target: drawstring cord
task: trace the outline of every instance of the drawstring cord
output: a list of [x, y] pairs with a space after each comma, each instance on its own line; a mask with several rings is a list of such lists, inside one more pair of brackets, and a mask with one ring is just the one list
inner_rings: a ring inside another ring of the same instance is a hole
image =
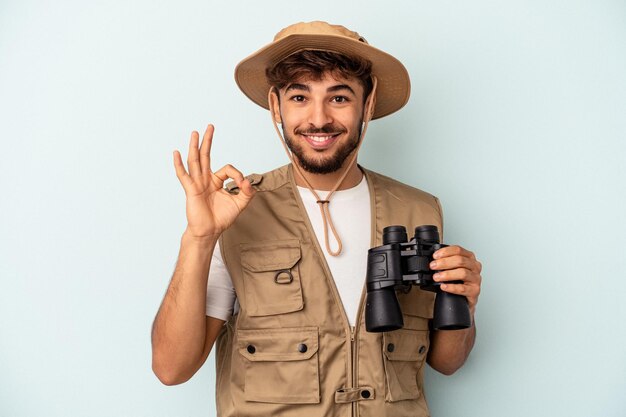
[[[339, 256], [342, 251], [342, 243], [340, 238], [333, 223], [329, 209], [330, 200], [334, 193], [342, 184], [351, 168], [356, 162], [359, 150], [363, 142], [369, 122], [373, 115], [375, 103], [377, 84], [377, 78], [372, 76], [373, 85], [372, 90], [366, 102], [364, 118], [364, 125], [359, 140], [358, 144], [342, 175], [329, 193], [322, 199], [312, 186], [300, 168], [294, 161], [293, 154], [289, 149], [275, 119], [273, 104], [271, 97], [274, 88], [270, 88], [268, 95], [268, 101], [270, 113], [274, 127], [278, 135], [290, 161], [300, 176], [304, 181], [309, 191], [313, 194], [320, 209], [324, 226], [324, 241], [327, 252], [332, 256]], [[329, 226], [337, 244], [337, 251], [333, 251], [330, 247], [328, 230]]]

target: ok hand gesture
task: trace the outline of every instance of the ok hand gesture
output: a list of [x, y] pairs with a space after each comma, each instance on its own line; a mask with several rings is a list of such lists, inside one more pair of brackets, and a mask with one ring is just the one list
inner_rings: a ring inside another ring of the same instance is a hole
[[[244, 178], [243, 174], [231, 165], [227, 165], [213, 173], [210, 164], [210, 152], [214, 129], [213, 125], [208, 125], [203, 137], [202, 143], [199, 148], [199, 134], [194, 130], [191, 135], [187, 164], [190, 172], [186, 172], [179, 150], [174, 151], [174, 164], [177, 176], [186, 193], [186, 214], [188, 223], [187, 232], [192, 236], [198, 238], [216, 238], [234, 222], [237, 217], [246, 207], [254, 195], [255, 191], [248, 180]], [[229, 178], [233, 179], [241, 191], [237, 194], [229, 194], [223, 187], [225, 181]]]

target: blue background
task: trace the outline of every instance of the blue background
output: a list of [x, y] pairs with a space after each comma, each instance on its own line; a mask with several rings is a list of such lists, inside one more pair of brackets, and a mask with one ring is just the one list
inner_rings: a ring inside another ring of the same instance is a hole
[[398, 57], [409, 70], [413, 87], [411, 100], [403, 111], [371, 124], [360, 158], [361, 164], [440, 196], [446, 216], [446, 241], [471, 248], [484, 264], [484, 287], [477, 310], [478, 340], [467, 365], [451, 378], [427, 372], [427, 393], [433, 416], [626, 416], [626, 263], [625, 259], [626, 5], [623, 1], [314, 1], [219, 2], [215, 1], [0, 1], [0, 416], [214, 416], [214, 361], [212, 357], [193, 379], [180, 387], [162, 387], [150, 369], [150, 327], [173, 270], [185, 221], [184, 194], [173, 172], [171, 150], [185, 150], [191, 130], [203, 130], [209, 121], [216, 125], [213, 159], [216, 168], [230, 162], [245, 172], [262, 172], [287, 162], [265, 111], [248, 101], [237, 89], [232, 75], [235, 63], [268, 42], [279, 29], [300, 20], [327, 20], [357, 30], [372, 44]]

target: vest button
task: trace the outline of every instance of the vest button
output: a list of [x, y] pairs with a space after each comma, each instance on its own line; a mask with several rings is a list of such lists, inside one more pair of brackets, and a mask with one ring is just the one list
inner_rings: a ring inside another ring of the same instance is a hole
[[247, 348], [248, 353], [253, 354], [254, 354], [256, 350], [255, 346], [251, 345], [248, 345]]
[[389, 352], [393, 352], [395, 349], [395, 345], [393, 343], [389, 343], [387, 346], [387, 351]]
[[419, 347], [419, 354], [423, 354], [426, 350], [426, 347], [423, 345]]
[[365, 390], [361, 391], [361, 397], [365, 399], [366, 399], [370, 398], [371, 394], [369, 390]]
[[298, 345], [298, 350], [300, 353], [304, 353], [308, 350], [307, 345], [302, 343]]

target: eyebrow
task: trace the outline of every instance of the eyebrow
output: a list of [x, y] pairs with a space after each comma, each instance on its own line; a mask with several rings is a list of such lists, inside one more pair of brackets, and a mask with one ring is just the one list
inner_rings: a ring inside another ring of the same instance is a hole
[[327, 92], [335, 92], [344, 90], [348, 90], [352, 95], [356, 96], [356, 94], [352, 88], [348, 85], [344, 84], [339, 84], [341, 85], [336, 85], [331, 87], [327, 89]]
[[[335, 92], [345, 90], [349, 91], [352, 95], [356, 96], [356, 94], [350, 86], [346, 84], [339, 84], [328, 88], [326, 92]], [[285, 91], [287, 93], [293, 90], [308, 92], [310, 92], [310, 89], [308, 85], [299, 83], [294, 83], [289, 85]]]
[[290, 84], [285, 91], [286, 93], [292, 90], [296, 90], [301, 91], [310, 92], [310, 88], [306, 85], [305, 84], [293, 83], [294, 84]]

